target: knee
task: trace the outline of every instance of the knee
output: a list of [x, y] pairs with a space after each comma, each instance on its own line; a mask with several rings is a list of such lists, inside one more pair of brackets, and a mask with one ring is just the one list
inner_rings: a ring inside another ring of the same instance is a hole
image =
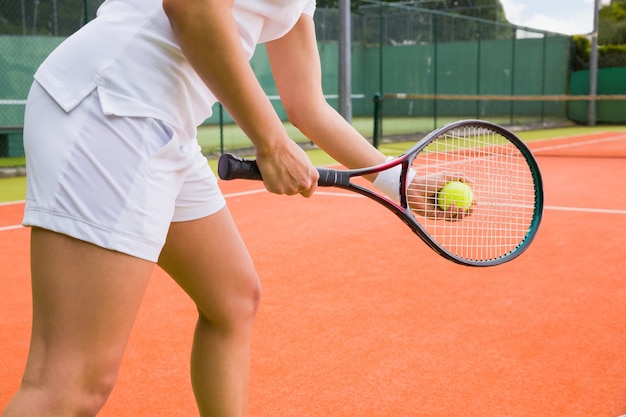
[[255, 278], [254, 283], [250, 285], [250, 287], [244, 297], [242, 301], [242, 305], [240, 307], [242, 310], [241, 314], [242, 314], [244, 318], [251, 322], [254, 321], [259, 309], [261, 301], [261, 287], [259, 283], [258, 279]]
[[261, 287], [255, 275], [254, 279], [250, 279], [245, 285], [241, 285], [237, 288], [229, 291], [221, 297], [219, 301], [206, 308], [198, 306], [200, 321], [214, 330], [227, 333], [238, 333], [250, 331], [257, 314], [260, 305], [261, 297]]
[[79, 390], [83, 399], [80, 405], [86, 416], [90, 416], [98, 414], [98, 413], [107, 401], [114, 387], [117, 377], [117, 372], [111, 372], [109, 373], [103, 374], [90, 378], [83, 382]]
[[20, 389], [13, 402], [15, 408], [24, 410], [31, 415], [48, 415], [49, 410], [54, 410], [57, 415], [87, 417], [96, 416], [106, 402], [115, 384], [117, 372], [104, 373], [91, 371], [76, 375], [71, 375], [66, 372], [59, 372], [54, 375], [39, 375], [39, 377], [33, 377], [27, 372], [24, 376]]

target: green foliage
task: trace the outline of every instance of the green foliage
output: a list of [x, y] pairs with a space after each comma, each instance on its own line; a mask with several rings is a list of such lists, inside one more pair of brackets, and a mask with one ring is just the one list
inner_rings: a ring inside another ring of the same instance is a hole
[[622, 20], [626, 17], [626, 1], [612, 1], [611, 4], [603, 6], [600, 10], [600, 18], [617, 21]]
[[[438, 42], [458, 42], [475, 40], [508, 39], [515, 35], [514, 27], [507, 22], [500, 0], [412, 0], [407, 1], [382, 1], [378, 2], [352, 1], [352, 19], [353, 40], [357, 40], [367, 45], [377, 45], [381, 40], [390, 45], [408, 45]], [[318, 9], [316, 26], [319, 39], [327, 40], [334, 39], [338, 31], [337, 21], [326, 17], [337, 11], [336, 7], [339, 0], [317, 0]], [[380, 32], [382, 26], [383, 36]]]
[[[411, 1], [397, 0], [379, 0], [386, 3], [399, 3], [431, 10], [437, 10], [495, 21], [506, 22], [505, 15], [500, 0], [415, 0]], [[339, 0], [317, 0], [317, 7], [322, 8], [338, 8]], [[362, 5], [367, 3], [356, 0], [350, 0], [351, 8], [354, 12]]]
[[606, 5], [601, 8], [599, 14], [599, 25], [598, 42], [602, 45], [617, 45], [626, 44], [626, 1], [612, 1], [610, 5]]
[[[598, 68], [622, 67], [626, 67], [626, 45], [600, 45], [598, 48]], [[573, 70], [587, 69], [589, 66], [591, 43], [588, 37], [584, 36], [572, 36], [574, 52], [573, 63]]]
[[[598, 68], [621, 67], [626, 67], [626, 0], [613, 0], [610, 5], [606, 5], [601, 8], [599, 12], [598, 49]], [[591, 43], [588, 37], [584, 36], [575, 36], [572, 38], [574, 47], [573, 66], [573, 70], [585, 69], [589, 67]]]
[[20, 167], [25, 166], [25, 157], [0, 157], [0, 168], [15, 167]]
[[504, 11], [502, 6], [500, 0], [445, 0], [437, 2], [424, 2], [423, 6], [419, 2], [415, 5], [429, 9], [439, 10], [462, 15], [480, 18], [493, 21], [506, 22]]
[[588, 68], [590, 56], [591, 43], [588, 37], [580, 35], [576, 35], [572, 37], [573, 55], [572, 62], [573, 70], [579, 70]]
[[603, 45], [599, 47], [599, 68], [618, 67], [626, 67], [626, 44], [621, 45]]

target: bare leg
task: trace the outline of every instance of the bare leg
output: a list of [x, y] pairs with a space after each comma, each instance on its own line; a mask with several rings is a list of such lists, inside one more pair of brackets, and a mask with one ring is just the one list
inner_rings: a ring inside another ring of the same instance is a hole
[[98, 247], [57, 233], [34, 228], [31, 235], [31, 259], [33, 302], [33, 324], [30, 350], [22, 384], [17, 394], [4, 411], [2, 417], [95, 416], [105, 402], [114, 384], [126, 344], [153, 267], [153, 263]]
[[172, 223], [165, 247], [159, 260], [159, 265], [174, 278], [196, 303], [199, 312], [191, 358], [192, 383], [201, 416], [206, 417], [243, 417], [246, 412], [249, 375], [249, 355], [250, 335], [260, 296], [260, 288], [253, 264], [228, 210], [225, 209], [209, 217], [193, 221]]

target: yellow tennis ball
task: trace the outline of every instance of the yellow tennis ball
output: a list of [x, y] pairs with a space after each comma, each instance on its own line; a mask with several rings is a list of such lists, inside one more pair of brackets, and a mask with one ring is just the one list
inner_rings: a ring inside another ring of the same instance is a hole
[[439, 190], [437, 198], [439, 207], [444, 211], [450, 209], [452, 204], [457, 208], [468, 209], [472, 204], [474, 197], [471, 187], [465, 183], [460, 181], [450, 181], [440, 190]]

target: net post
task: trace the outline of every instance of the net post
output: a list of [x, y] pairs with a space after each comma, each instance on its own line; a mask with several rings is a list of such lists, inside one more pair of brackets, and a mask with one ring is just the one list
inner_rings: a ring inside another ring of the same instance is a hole
[[382, 134], [382, 105], [383, 97], [381, 93], [376, 93], [373, 98], [374, 107], [373, 122], [373, 146], [378, 149], [380, 137]]

